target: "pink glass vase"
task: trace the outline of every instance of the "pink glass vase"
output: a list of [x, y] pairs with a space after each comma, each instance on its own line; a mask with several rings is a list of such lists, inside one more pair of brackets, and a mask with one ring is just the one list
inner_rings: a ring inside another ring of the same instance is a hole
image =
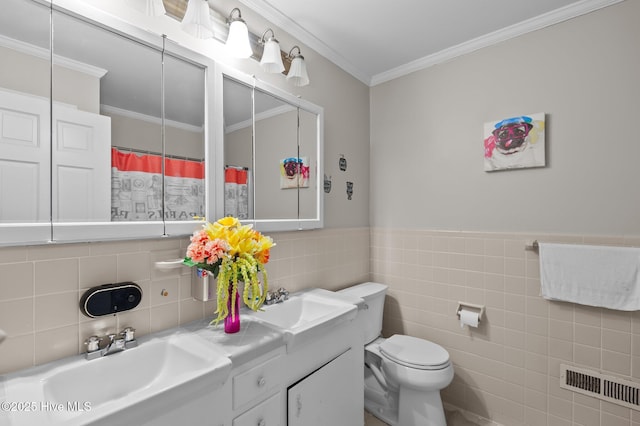
[[[240, 329], [240, 315], [239, 298], [239, 294], [240, 293], [236, 292], [234, 300], [232, 302], [233, 294], [233, 287], [229, 285], [229, 292], [227, 302], [228, 315], [224, 319], [224, 331], [229, 334], [238, 332]], [[232, 303], [236, 304], [235, 307], [232, 311]]]

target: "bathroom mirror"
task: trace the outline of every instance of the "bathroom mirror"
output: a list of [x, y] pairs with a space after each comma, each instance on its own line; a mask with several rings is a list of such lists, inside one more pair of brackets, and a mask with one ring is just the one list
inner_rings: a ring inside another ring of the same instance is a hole
[[[86, 16], [33, 0], [7, 0], [6, 11], [0, 19], [0, 38], [14, 41], [0, 44], [3, 68], [0, 72], [0, 91], [11, 91], [11, 99], [0, 100], [3, 111], [14, 111], [12, 116], [3, 115], [0, 144], [10, 145], [12, 150], [0, 150], [0, 244], [107, 239], [189, 234], [194, 230], [193, 216], [204, 216], [213, 205], [207, 201], [206, 168], [206, 140], [212, 125], [205, 115], [207, 98], [213, 97], [213, 85], [205, 82], [213, 80], [213, 62], [158, 35], [153, 35], [88, 8]], [[32, 105], [35, 94], [42, 105], [38, 116], [28, 112], [40, 128], [30, 127], [25, 117], [15, 118], [16, 105], [15, 98], [18, 91], [28, 94]], [[8, 157], [7, 151], [15, 151], [16, 139], [22, 144], [32, 134], [37, 134], [38, 156], [29, 152]], [[23, 181], [27, 182], [19, 187], [11, 182]]]
[[261, 220], [296, 220], [298, 216], [299, 176], [298, 170], [297, 121], [297, 108], [270, 94], [260, 89], [255, 89], [254, 124], [255, 144], [255, 218]]
[[50, 7], [37, 2], [20, 0], [5, 0], [0, 19], [0, 118], [0, 242], [13, 243], [47, 241], [51, 235], [50, 224], [51, 210], [49, 181], [50, 171], [50, 101], [51, 86], [50, 45]]
[[[252, 190], [249, 185], [253, 180], [252, 176], [253, 166], [253, 88], [239, 81], [225, 76], [222, 90], [224, 102], [223, 112], [224, 168], [224, 216], [234, 216], [240, 219], [254, 219]], [[246, 191], [240, 192], [238, 187], [239, 181], [243, 182], [246, 175]]]
[[[248, 173], [249, 219], [253, 220], [257, 228], [265, 230], [287, 230], [320, 228], [323, 224], [321, 191], [318, 182], [319, 171], [322, 163], [322, 134], [323, 112], [321, 108], [279, 90], [264, 83], [225, 69], [222, 78], [225, 131], [224, 136], [224, 161], [227, 168], [225, 175], [225, 206], [243, 205], [242, 197], [234, 195], [234, 186], [227, 183], [234, 180], [235, 171], [228, 168], [245, 169]], [[233, 210], [225, 209], [225, 213], [233, 214]]]

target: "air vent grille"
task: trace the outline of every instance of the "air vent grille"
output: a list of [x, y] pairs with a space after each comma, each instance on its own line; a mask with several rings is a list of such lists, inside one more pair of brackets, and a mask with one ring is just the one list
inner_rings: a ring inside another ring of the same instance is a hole
[[604, 375], [598, 372], [574, 367], [561, 364], [560, 381], [560, 387], [611, 402], [620, 405], [640, 411], [640, 385], [629, 381], [611, 376]]

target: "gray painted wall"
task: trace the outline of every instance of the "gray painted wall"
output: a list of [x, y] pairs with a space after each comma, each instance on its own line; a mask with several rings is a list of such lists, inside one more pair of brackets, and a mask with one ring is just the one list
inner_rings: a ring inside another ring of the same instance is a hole
[[[546, 28], [371, 88], [371, 225], [378, 227], [423, 228], [433, 229], [631, 235], [640, 234], [640, 199], [638, 187], [640, 180], [640, 141], [636, 127], [640, 112], [640, 52], [639, 1], [626, 1], [552, 27]], [[483, 172], [483, 123], [498, 119], [537, 112], [546, 112], [547, 168]]]

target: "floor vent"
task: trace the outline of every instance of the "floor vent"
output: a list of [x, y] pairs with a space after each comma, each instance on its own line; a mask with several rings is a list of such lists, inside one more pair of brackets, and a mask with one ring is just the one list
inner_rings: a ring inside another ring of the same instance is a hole
[[611, 402], [620, 405], [640, 411], [640, 384], [611, 376], [604, 375], [598, 372], [574, 367], [561, 364], [560, 379], [560, 387]]

